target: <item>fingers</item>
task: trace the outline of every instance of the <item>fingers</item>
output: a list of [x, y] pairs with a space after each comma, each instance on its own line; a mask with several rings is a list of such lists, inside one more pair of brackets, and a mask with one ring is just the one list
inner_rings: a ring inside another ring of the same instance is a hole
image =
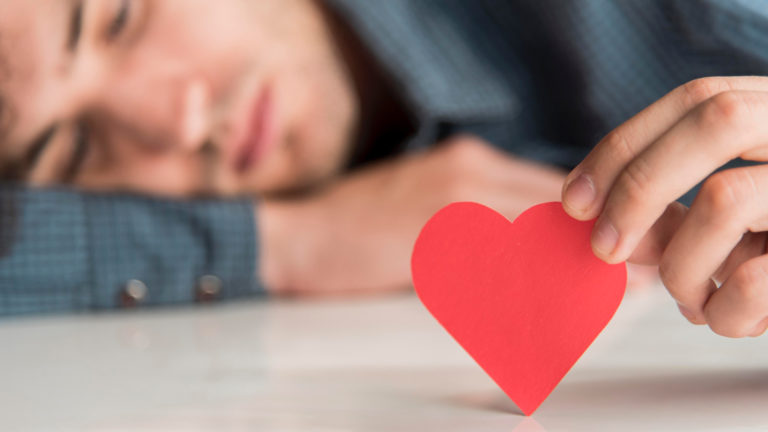
[[[768, 326], [768, 260], [765, 256], [765, 235], [748, 233], [768, 229], [768, 200], [761, 199], [768, 190], [768, 169], [764, 166], [725, 171], [709, 178], [690, 211], [669, 204], [725, 162], [737, 157], [753, 160], [768, 160], [768, 82], [764, 77], [700, 79], [675, 90], [609, 134], [567, 178], [562, 192], [564, 208], [571, 216], [583, 220], [598, 217], [591, 239], [595, 255], [612, 264], [625, 261], [652, 263], [660, 258], [660, 275], [687, 318], [696, 323], [707, 323], [719, 334], [737, 337], [762, 333]], [[725, 281], [719, 290], [713, 279]]]
[[713, 278], [717, 284], [722, 284], [730, 275], [734, 273], [741, 264], [757, 256], [767, 253], [766, 244], [767, 234], [763, 232], [748, 232], [743, 235], [742, 239], [718, 269]]
[[761, 77], [709, 77], [695, 80], [677, 88], [633, 117], [606, 136], [587, 157], [584, 161], [571, 172], [566, 179], [563, 189], [563, 201], [565, 210], [573, 217], [582, 220], [588, 220], [597, 217], [610, 188], [626, 165], [695, 107], [721, 93], [734, 90], [768, 91], [768, 80]]
[[711, 329], [718, 334], [729, 337], [759, 336], [765, 332], [768, 325], [768, 255], [763, 255], [745, 262], [735, 271], [711, 297], [704, 308], [704, 314]]
[[717, 173], [706, 181], [686, 217], [664, 252], [660, 265], [660, 272], [662, 280], [669, 291], [694, 322], [704, 322], [704, 306], [716, 286], [712, 280], [740, 242], [744, 233], [750, 230], [754, 221], [758, 221], [768, 215], [768, 200], [763, 199], [768, 189], [768, 166], [755, 166], [745, 168], [733, 169]]
[[768, 122], [763, 121], [768, 115], [768, 93], [732, 91], [716, 96], [692, 111], [633, 160], [623, 169], [610, 189], [601, 214], [596, 223], [592, 239], [593, 249], [597, 256], [610, 263], [622, 262], [628, 258], [646, 232], [661, 215], [668, 204], [676, 199], [718, 167], [747, 151], [761, 146], [768, 141]]
[[658, 268], [655, 266], [632, 264], [627, 264], [627, 291], [636, 291], [643, 290], [655, 287], [659, 280], [658, 273]]
[[628, 261], [635, 264], [650, 265], [656, 266], [660, 263], [662, 255], [673, 236], [683, 222], [688, 210], [686, 206], [677, 202], [673, 202], [667, 208], [660, 218], [656, 222], [640, 242]]

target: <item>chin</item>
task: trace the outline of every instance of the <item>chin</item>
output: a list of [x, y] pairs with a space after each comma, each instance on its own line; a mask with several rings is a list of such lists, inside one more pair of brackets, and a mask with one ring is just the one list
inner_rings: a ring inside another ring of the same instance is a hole
[[264, 197], [282, 197], [304, 195], [314, 192], [336, 179], [343, 173], [346, 162], [344, 151], [332, 151], [322, 152], [315, 148], [314, 151], [303, 151], [296, 140], [290, 140], [288, 145], [279, 149], [263, 161], [262, 167], [256, 167], [247, 180], [246, 190], [249, 194]]

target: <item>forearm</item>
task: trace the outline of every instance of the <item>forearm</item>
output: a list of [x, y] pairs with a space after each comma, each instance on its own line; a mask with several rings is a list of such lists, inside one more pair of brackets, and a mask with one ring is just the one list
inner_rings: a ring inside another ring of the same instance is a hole
[[[374, 197], [361, 197], [350, 202], [344, 202], [344, 195], [335, 188], [318, 196], [297, 200], [264, 203], [258, 207], [257, 218], [260, 223], [261, 236], [259, 273], [268, 291], [276, 295], [309, 295], [366, 293], [402, 290], [410, 287], [410, 272], [407, 259], [412, 241], [418, 231], [418, 224], [397, 226], [397, 220], [381, 221], [386, 215], [368, 215], [338, 214], [337, 211], [350, 205], [362, 209], [376, 209], [369, 201]], [[335, 196], [343, 201], [336, 201]]]
[[410, 287], [410, 260], [411, 250], [421, 227], [440, 208], [452, 202], [469, 200], [484, 203], [512, 218], [533, 204], [557, 199], [564, 175], [556, 170], [511, 157], [472, 137], [458, 137], [428, 152], [412, 154], [364, 169], [342, 179], [310, 197], [294, 200], [266, 203], [260, 210], [263, 250], [261, 265], [265, 280], [272, 292], [311, 295], [333, 293], [372, 292], [402, 290]]

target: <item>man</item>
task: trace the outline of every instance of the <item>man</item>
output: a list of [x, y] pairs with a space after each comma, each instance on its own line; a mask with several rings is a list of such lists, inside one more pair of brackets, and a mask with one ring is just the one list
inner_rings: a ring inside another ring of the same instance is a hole
[[[752, 32], [743, 33], [743, 21], [759, 28], [766, 20], [747, 3], [629, 2], [527, 2], [266, 0], [211, 2], [137, 0], [29, 2], [5, 0], [0, 14], [7, 73], [3, 93], [13, 115], [4, 123], [3, 156], [7, 173], [37, 185], [65, 184], [98, 191], [118, 190], [174, 197], [255, 195], [264, 198], [256, 203], [253, 219], [242, 200], [225, 207], [210, 201], [187, 203], [51, 191], [10, 191], [6, 194], [20, 207], [14, 241], [5, 265], [5, 310], [102, 308], [144, 299], [147, 304], [179, 303], [210, 292], [210, 277], [195, 294], [195, 277], [215, 272], [231, 297], [259, 290], [252, 277], [274, 292], [379, 291], [408, 286], [408, 255], [417, 231], [430, 214], [448, 202], [467, 199], [485, 203], [512, 217], [533, 203], [557, 199], [565, 176], [560, 169], [575, 166], [599, 137], [676, 86], [701, 76], [765, 74], [766, 62]], [[621, 140], [612, 133], [568, 180], [564, 204], [575, 217], [586, 218], [599, 214], [610, 191], [605, 211], [629, 224], [612, 230], [629, 236], [620, 252], [602, 250], [595, 235], [596, 254], [607, 260], [626, 259], [665, 206], [706, 175], [688, 176], [657, 197], [651, 212], [633, 213], [648, 195], [621, 186], [632, 178], [634, 152], [620, 153], [622, 146], [644, 150], [671, 126], [668, 106], [696, 109], [727, 88], [724, 80], [690, 85], [668, 95], [660, 114], [642, 114], [619, 129]], [[663, 275], [667, 280], [680, 260], [661, 257], [687, 211], [673, 204], [670, 220], [651, 231], [643, 262], [672, 262]], [[759, 311], [742, 320], [741, 311], [726, 307], [705, 320], [718, 332], [736, 337], [758, 332], [743, 330], [768, 309], [749, 301]], [[707, 311], [700, 297], [686, 313], [699, 323]], [[656, 132], [635, 144], [636, 129]], [[130, 278], [129, 288], [118, 297], [116, 287]], [[54, 215], [37, 216], [45, 204]], [[735, 122], [721, 134], [736, 133]], [[700, 94], [686, 98], [691, 87]]]

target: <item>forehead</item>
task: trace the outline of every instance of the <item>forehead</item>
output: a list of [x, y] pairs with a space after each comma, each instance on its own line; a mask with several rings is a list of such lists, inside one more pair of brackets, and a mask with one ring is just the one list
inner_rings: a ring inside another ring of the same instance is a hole
[[45, 95], [50, 93], [48, 76], [57, 72], [56, 64], [61, 62], [62, 46], [68, 21], [69, 0], [0, 0], [0, 91], [2, 114], [0, 125], [3, 133], [0, 153], [5, 154], [10, 143], [29, 138], [44, 117]]

